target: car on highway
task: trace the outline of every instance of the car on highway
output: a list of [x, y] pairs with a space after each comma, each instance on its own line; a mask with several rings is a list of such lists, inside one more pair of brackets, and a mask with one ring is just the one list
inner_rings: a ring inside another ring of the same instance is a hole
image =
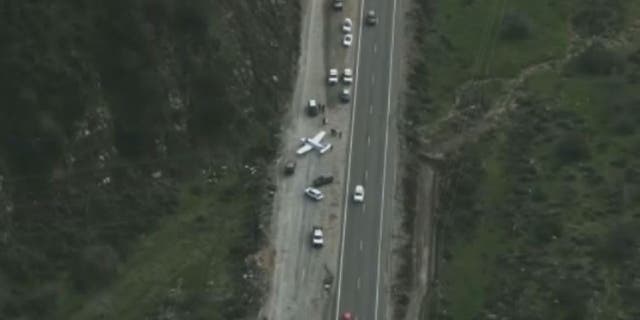
[[357, 202], [362, 203], [364, 200], [364, 192], [365, 194], [364, 187], [361, 185], [356, 185], [354, 191], [353, 198], [354, 202]]
[[310, 117], [315, 117], [319, 112], [319, 107], [317, 101], [314, 99], [310, 99], [308, 102], [306, 109], [307, 113]]
[[284, 171], [285, 175], [292, 175], [295, 171], [296, 166], [296, 162], [292, 160], [288, 161], [287, 161], [284, 167]]
[[334, 68], [333, 68], [329, 70], [328, 79], [328, 84], [331, 85], [336, 84], [338, 81], [338, 70]]
[[344, 47], [351, 47], [353, 40], [353, 35], [351, 34], [345, 34], [343, 38], [343, 39], [342, 43]]
[[309, 197], [314, 200], [318, 201], [323, 199], [324, 198], [324, 194], [319, 190], [315, 188], [311, 187], [307, 187], [304, 191], [305, 195]]
[[344, 103], [346, 103], [350, 101], [351, 96], [350, 91], [348, 88], [344, 88], [340, 93], [339, 96], [340, 100]]
[[376, 25], [378, 22], [378, 18], [374, 10], [371, 10], [367, 12], [366, 21], [367, 24], [370, 25]]
[[324, 237], [323, 230], [322, 228], [318, 226], [314, 226], [312, 229], [312, 236], [311, 238], [312, 242], [312, 246], [315, 248], [319, 248], [323, 247], [324, 243]]
[[313, 187], [317, 187], [316, 188], [332, 183], [334, 179], [334, 177], [330, 175], [322, 175], [320, 176], [319, 176], [315, 179], [312, 182]]
[[342, 25], [342, 31], [345, 33], [350, 33], [352, 32], [353, 24], [352, 20], [349, 18], [345, 18], [345, 19]]
[[342, 10], [342, 9], [344, 5], [344, 0], [334, 0], [333, 3], [333, 8], [336, 10]]
[[347, 84], [351, 84], [353, 81], [353, 73], [352, 69], [348, 68], [345, 68], [342, 75], [342, 79], [343, 83]]
[[341, 320], [354, 320], [353, 316], [351, 312], [344, 312], [342, 315], [342, 316]]

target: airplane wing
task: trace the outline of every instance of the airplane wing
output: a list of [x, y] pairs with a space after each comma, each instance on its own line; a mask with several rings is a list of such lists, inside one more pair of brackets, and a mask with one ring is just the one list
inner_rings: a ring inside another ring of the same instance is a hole
[[320, 142], [324, 137], [326, 135], [326, 131], [322, 130], [324, 131], [321, 131], [317, 134], [311, 139], [310, 140], [317, 144], [320, 144]]
[[332, 146], [330, 143], [328, 143], [321, 149], [319, 150], [320, 154], [323, 154], [330, 150], [331, 150]]
[[297, 149], [296, 153], [299, 155], [305, 154], [306, 153], [311, 150], [312, 150], [313, 147], [310, 144], [306, 143], [304, 145]]

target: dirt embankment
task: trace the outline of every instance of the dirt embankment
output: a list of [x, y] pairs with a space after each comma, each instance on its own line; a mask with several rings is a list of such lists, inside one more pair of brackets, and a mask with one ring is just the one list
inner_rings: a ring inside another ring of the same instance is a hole
[[399, 236], [395, 236], [396, 242], [394, 253], [398, 259], [392, 293], [394, 306], [393, 313], [393, 319], [418, 319], [425, 301], [430, 292], [429, 288], [435, 271], [432, 257], [435, 247], [435, 226], [436, 222], [435, 209], [437, 205], [438, 193], [437, 187], [438, 183], [437, 166], [423, 157], [408, 157], [402, 165], [402, 200], [404, 215]]
[[[402, 116], [398, 124], [399, 137], [398, 168], [398, 190], [396, 198], [400, 212], [396, 215], [398, 222], [393, 228], [391, 276], [393, 277], [390, 294], [391, 302], [390, 311], [387, 315], [393, 319], [420, 319], [422, 307], [427, 299], [431, 282], [435, 271], [431, 257], [435, 246], [435, 209], [437, 205], [438, 165], [426, 156], [426, 146], [420, 139], [416, 139], [412, 121]], [[399, 73], [404, 81], [398, 103], [398, 113], [405, 116], [408, 104], [415, 103], [410, 91], [419, 89], [410, 82], [413, 67], [422, 59], [422, 47], [421, 35], [427, 31], [421, 22], [425, 17], [420, 14], [424, 11], [421, 7], [432, 0], [405, 0], [399, 2], [399, 11], [403, 13], [403, 20], [399, 25], [404, 34], [398, 45], [402, 53]]]

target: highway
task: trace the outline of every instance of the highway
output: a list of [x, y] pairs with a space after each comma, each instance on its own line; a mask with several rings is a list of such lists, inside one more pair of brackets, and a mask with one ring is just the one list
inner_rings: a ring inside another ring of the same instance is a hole
[[[356, 74], [347, 165], [344, 210], [342, 228], [335, 316], [339, 319], [345, 311], [352, 312], [357, 320], [371, 320], [384, 319], [384, 262], [383, 251], [384, 220], [389, 214], [395, 179], [390, 158], [395, 147], [388, 142], [396, 143], [389, 133], [394, 131], [389, 117], [393, 114], [392, 87], [394, 35], [395, 31], [396, 0], [362, 0], [360, 14], [360, 31], [357, 41]], [[360, 183], [365, 189], [365, 203], [353, 203], [352, 198], [353, 189]], [[374, 26], [365, 26], [366, 13], [374, 9], [378, 17], [378, 23]]]

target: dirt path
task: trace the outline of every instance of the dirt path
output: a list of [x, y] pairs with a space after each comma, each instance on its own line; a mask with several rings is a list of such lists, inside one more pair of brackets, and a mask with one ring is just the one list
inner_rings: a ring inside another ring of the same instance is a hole
[[422, 164], [418, 167], [416, 183], [415, 202], [415, 214], [412, 235], [412, 251], [413, 262], [410, 268], [412, 274], [410, 278], [413, 285], [412, 289], [409, 293], [408, 305], [404, 319], [409, 320], [418, 319], [424, 303], [434, 271], [431, 254], [435, 244], [433, 222], [435, 202], [433, 197], [438, 195], [435, 191], [435, 173], [428, 165]]
[[[522, 69], [515, 78], [493, 78], [476, 81], [468, 81], [459, 86], [457, 90], [456, 101], [451, 107], [453, 111], [438, 121], [430, 133], [430, 141], [423, 140], [422, 144], [429, 154], [447, 154], [456, 150], [465, 143], [469, 142], [495, 127], [505, 113], [517, 107], [516, 101], [521, 95], [521, 88], [527, 79], [539, 73], [551, 70], [561, 70], [595, 41], [602, 41], [597, 38], [582, 38], [574, 34], [571, 38], [570, 43], [564, 56], [550, 60], [533, 64]], [[478, 86], [491, 81], [499, 81], [504, 82], [504, 92], [481, 118], [467, 119], [465, 113], [475, 106], [463, 106], [463, 108], [457, 108], [461, 94], [474, 86]], [[624, 47], [636, 37], [640, 28], [640, 18], [631, 23], [629, 27], [623, 31], [615, 38], [604, 42], [605, 45], [612, 47]], [[460, 123], [464, 129], [454, 135], [445, 129], [454, 123]]]

